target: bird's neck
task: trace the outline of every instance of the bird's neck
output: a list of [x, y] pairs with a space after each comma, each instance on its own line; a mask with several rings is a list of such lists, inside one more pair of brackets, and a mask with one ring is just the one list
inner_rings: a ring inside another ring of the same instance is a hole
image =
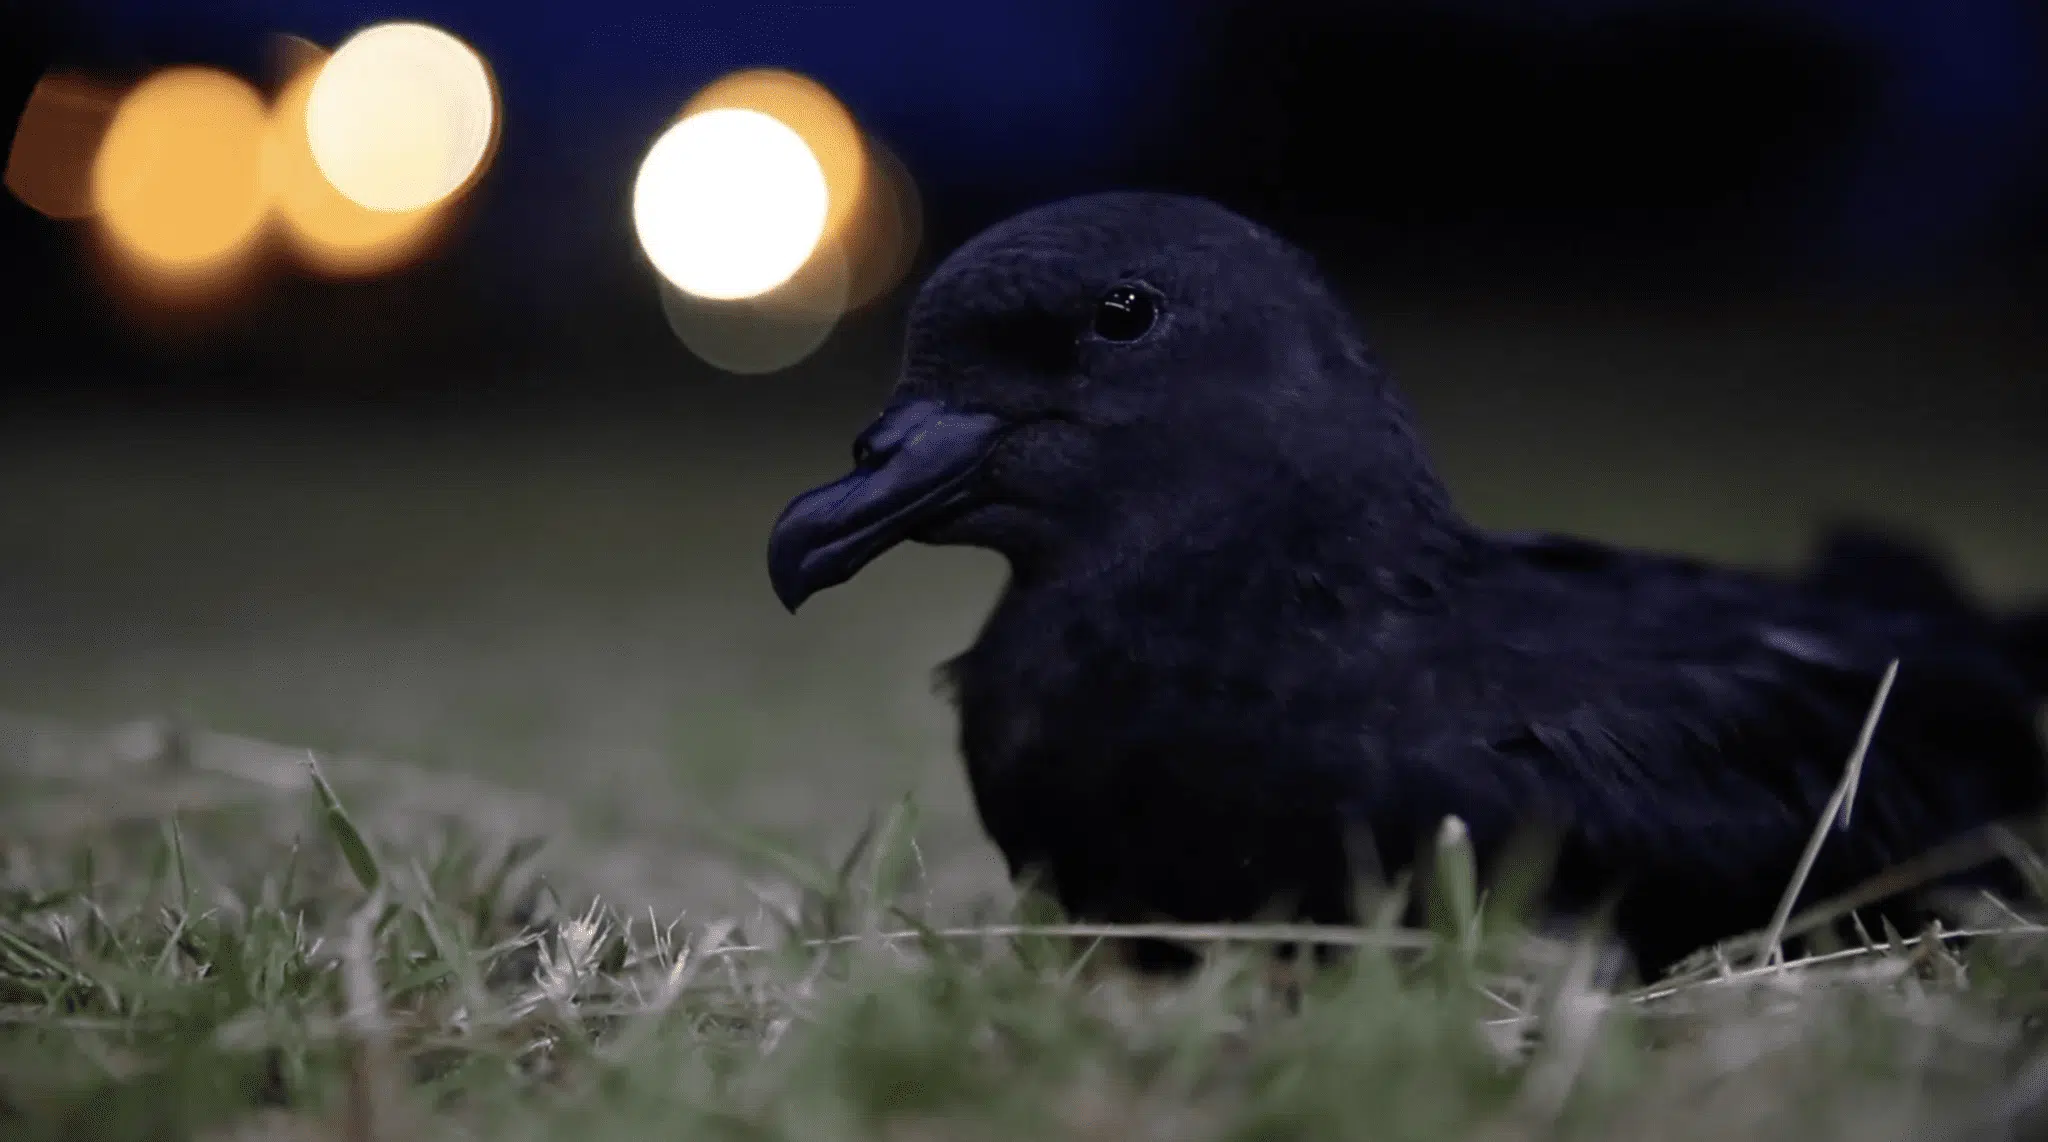
[[1228, 622], [1235, 616], [1284, 622], [1343, 615], [1365, 616], [1388, 609], [1411, 609], [1442, 593], [1470, 552], [1473, 531], [1453, 509], [1443, 485], [1427, 472], [1394, 480], [1248, 482], [1251, 491], [1235, 502], [1192, 502], [1131, 515], [1126, 526], [1062, 557], [1012, 560], [1008, 598], [1042, 598], [1182, 622], [1197, 615]]
[[1059, 529], [1056, 544], [1009, 553], [1012, 592], [1102, 599], [1167, 597], [1282, 614], [1295, 604], [1316, 607], [1329, 595], [1343, 611], [1368, 613], [1384, 607], [1409, 607], [1438, 589], [1473, 550], [1473, 530], [1459, 515], [1421, 440], [1407, 404], [1374, 366], [1344, 383], [1325, 385], [1329, 406], [1308, 426], [1292, 420], [1282, 429], [1225, 437], [1254, 443], [1206, 449], [1197, 460], [1178, 452], [1160, 456], [1135, 492], [1103, 499], [1077, 528]]

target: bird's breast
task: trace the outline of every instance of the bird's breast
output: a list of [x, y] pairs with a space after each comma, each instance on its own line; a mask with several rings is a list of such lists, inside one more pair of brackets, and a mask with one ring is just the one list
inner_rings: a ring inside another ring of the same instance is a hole
[[955, 668], [962, 751], [982, 823], [1017, 875], [1035, 868], [1050, 876], [1063, 903], [1076, 914], [1119, 920], [1168, 918], [1192, 921], [1245, 919], [1279, 905], [1337, 920], [1347, 898], [1337, 781], [1316, 743], [1302, 736], [1289, 712], [1311, 692], [1267, 671], [1239, 671], [1233, 664], [1261, 660], [1210, 655], [1178, 643], [1137, 639], [1111, 644], [1092, 632], [1047, 625], [1021, 632], [994, 628]]

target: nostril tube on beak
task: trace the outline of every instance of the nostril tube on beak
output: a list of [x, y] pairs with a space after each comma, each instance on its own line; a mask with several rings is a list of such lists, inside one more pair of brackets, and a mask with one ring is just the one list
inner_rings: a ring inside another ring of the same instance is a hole
[[967, 500], [974, 477], [1006, 426], [998, 416], [962, 411], [932, 401], [916, 400], [894, 405], [853, 443], [853, 472], [798, 496], [785, 509], [772, 530], [769, 543], [769, 575], [778, 597], [791, 612], [812, 594], [842, 582], [927, 521]]

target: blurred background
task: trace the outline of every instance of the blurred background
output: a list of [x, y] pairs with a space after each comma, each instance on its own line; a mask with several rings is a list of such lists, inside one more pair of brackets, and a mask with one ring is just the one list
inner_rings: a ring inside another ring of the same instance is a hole
[[[789, 618], [769, 594], [762, 546], [783, 501], [833, 472], [891, 383], [902, 309], [921, 274], [967, 235], [1017, 209], [1064, 194], [1131, 185], [1204, 193], [1275, 226], [1316, 253], [1411, 396], [1454, 493], [1483, 524], [1557, 528], [1770, 566], [1800, 560], [1819, 522], [1847, 513], [1892, 523], [1941, 544], [1985, 597], [2007, 604], [2048, 594], [2048, 10], [2027, 0], [1415, 0], [1063, 0], [506, 4], [472, 0], [8, 0], [0, 42], [0, 125], [14, 126], [0, 234], [0, 616], [0, 708], [93, 723], [159, 715], [294, 744], [396, 757], [549, 799], [589, 835], [638, 852], [648, 894], [685, 903], [732, 898], [732, 871], [703, 821], [738, 822], [828, 853], [904, 791], [922, 798], [935, 883], [963, 899], [1001, 882], [973, 819], [929, 668], [970, 640], [1002, 576], [993, 556], [906, 548]], [[656, 140], [693, 110], [747, 107], [782, 121], [814, 157], [800, 265], [754, 301], [690, 296], [661, 246], [694, 218], [659, 215], [723, 159], [655, 168]], [[341, 99], [342, 45], [374, 23], [421, 20], [460, 39], [435, 91], [485, 91], [481, 110], [448, 111], [422, 196], [373, 209], [347, 197], [346, 138], [321, 152], [322, 122], [418, 125]]]

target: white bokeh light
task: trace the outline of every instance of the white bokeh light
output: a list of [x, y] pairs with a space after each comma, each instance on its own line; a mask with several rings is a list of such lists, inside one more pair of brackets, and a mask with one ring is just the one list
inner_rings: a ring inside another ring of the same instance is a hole
[[305, 131], [317, 168], [338, 192], [360, 205], [377, 211], [414, 211], [434, 205], [459, 191], [479, 169], [489, 152], [495, 131], [496, 99], [487, 66], [475, 52], [455, 36], [426, 24], [404, 22], [373, 25], [345, 41], [325, 63], [307, 99]]
[[715, 301], [759, 296], [790, 279], [809, 260], [823, 233], [828, 211], [828, 182], [817, 158], [799, 133], [767, 114], [739, 108], [720, 108], [687, 115], [656, 140], [642, 164], [633, 190], [633, 222], [641, 245], [660, 276], [688, 294]]

